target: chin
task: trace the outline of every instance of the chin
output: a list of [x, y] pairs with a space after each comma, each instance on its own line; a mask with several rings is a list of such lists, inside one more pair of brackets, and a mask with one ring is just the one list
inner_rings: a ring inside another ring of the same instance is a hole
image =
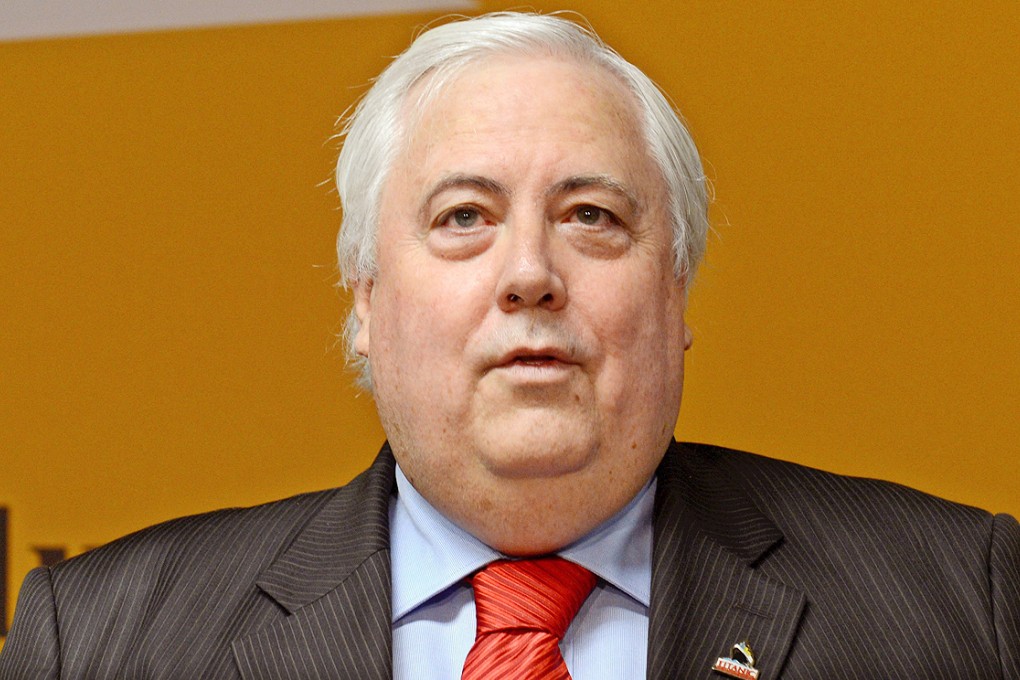
[[503, 427], [489, 427], [475, 439], [478, 445], [478, 458], [493, 476], [505, 479], [548, 479], [577, 473], [590, 466], [595, 459], [600, 447], [597, 439], [590, 428], [578, 427], [576, 418], [573, 422], [547, 418], [539, 422], [531, 422], [508, 424]]
[[560, 477], [576, 473], [588, 467], [594, 456], [594, 451], [585, 447], [579, 447], [576, 442], [537, 442], [526, 445], [521, 442], [514, 442], [509, 447], [505, 441], [502, 446], [494, 448], [486, 448], [479, 452], [479, 458], [487, 470], [496, 477], [506, 479], [546, 479]]

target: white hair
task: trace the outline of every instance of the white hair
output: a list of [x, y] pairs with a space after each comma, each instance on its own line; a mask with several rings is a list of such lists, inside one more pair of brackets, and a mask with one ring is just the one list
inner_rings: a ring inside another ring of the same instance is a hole
[[[605, 43], [590, 28], [556, 15], [510, 12], [499, 12], [439, 25], [424, 32], [384, 70], [344, 122], [341, 133], [345, 140], [336, 167], [336, 182], [344, 216], [336, 244], [342, 285], [346, 287], [376, 275], [377, 235], [380, 197], [389, 171], [405, 140], [408, 121], [402, 117], [409, 91], [428, 77], [412, 110], [422, 112], [447, 83], [469, 65], [494, 55], [551, 56], [570, 58], [582, 64], [603, 68], [618, 77], [636, 100], [646, 146], [662, 174], [669, 197], [668, 206], [672, 222], [675, 275], [689, 285], [704, 252], [708, 228], [708, 196], [706, 180], [695, 144], [678, 113], [655, 83]], [[344, 338], [349, 362], [360, 370], [360, 384], [370, 389], [371, 381], [367, 360], [354, 352], [353, 339], [360, 325], [353, 308], [345, 325]]]

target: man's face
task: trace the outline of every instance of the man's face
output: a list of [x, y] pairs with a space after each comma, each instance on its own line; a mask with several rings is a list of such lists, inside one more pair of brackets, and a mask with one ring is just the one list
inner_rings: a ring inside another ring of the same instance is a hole
[[383, 189], [379, 226], [377, 276], [356, 285], [356, 306], [362, 325], [354, 346], [370, 360], [379, 415], [399, 464], [417, 489], [444, 514], [485, 542], [510, 554], [533, 554], [556, 550], [586, 533], [624, 506], [651, 476], [672, 436], [682, 391], [683, 352], [689, 341], [684, 324], [684, 290], [673, 274], [672, 236], [663, 181], [645, 147], [631, 94], [609, 73], [561, 59], [498, 58], [469, 67], [438, 94], [424, 113], [404, 111], [412, 128]]

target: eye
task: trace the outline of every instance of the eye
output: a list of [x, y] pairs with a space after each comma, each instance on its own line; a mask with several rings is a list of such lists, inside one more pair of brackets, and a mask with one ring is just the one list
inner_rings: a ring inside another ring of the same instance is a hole
[[594, 204], [576, 203], [567, 206], [565, 215], [561, 220], [560, 227], [563, 233], [576, 250], [591, 257], [599, 259], [611, 259], [619, 257], [626, 253], [632, 241], [633, 236], [626, 223], [620, 220], [614, 212]]
[[478, 209], [470, 206], [459, 206], [442, 215], [438, 221], [436, 226], [458, 229], [470, 229], [479, 227], [485, 225], [487, 222]]
[[461, 208], [454, 211], [452, 215], [452, 219], [458, 226], [466, 228], [473, 226], [476, 224], [479, 218], [479, 214], [476, 210], [469, 208]]
[[609, 211], [590, 204], [577, 206], [574, 211], [572, 216], [580, 223], [589, 226], [607, 226], [619, 223], [615, 216]]

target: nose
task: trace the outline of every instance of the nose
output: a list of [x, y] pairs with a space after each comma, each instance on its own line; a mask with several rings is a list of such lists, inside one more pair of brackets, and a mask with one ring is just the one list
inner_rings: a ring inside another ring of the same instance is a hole
[[543, 220], [541, 224], [537, 222], [520, 229], [514, 229], [509, 233], [503, 256], [502, 270], [497, 289], [497, 302], [501, 310], [509, 313], [520, 309], [541, 308], [553, 311], [562, 308], [566, 301], [566, 287], [557, 269], [550, 248], [549, 236]]

